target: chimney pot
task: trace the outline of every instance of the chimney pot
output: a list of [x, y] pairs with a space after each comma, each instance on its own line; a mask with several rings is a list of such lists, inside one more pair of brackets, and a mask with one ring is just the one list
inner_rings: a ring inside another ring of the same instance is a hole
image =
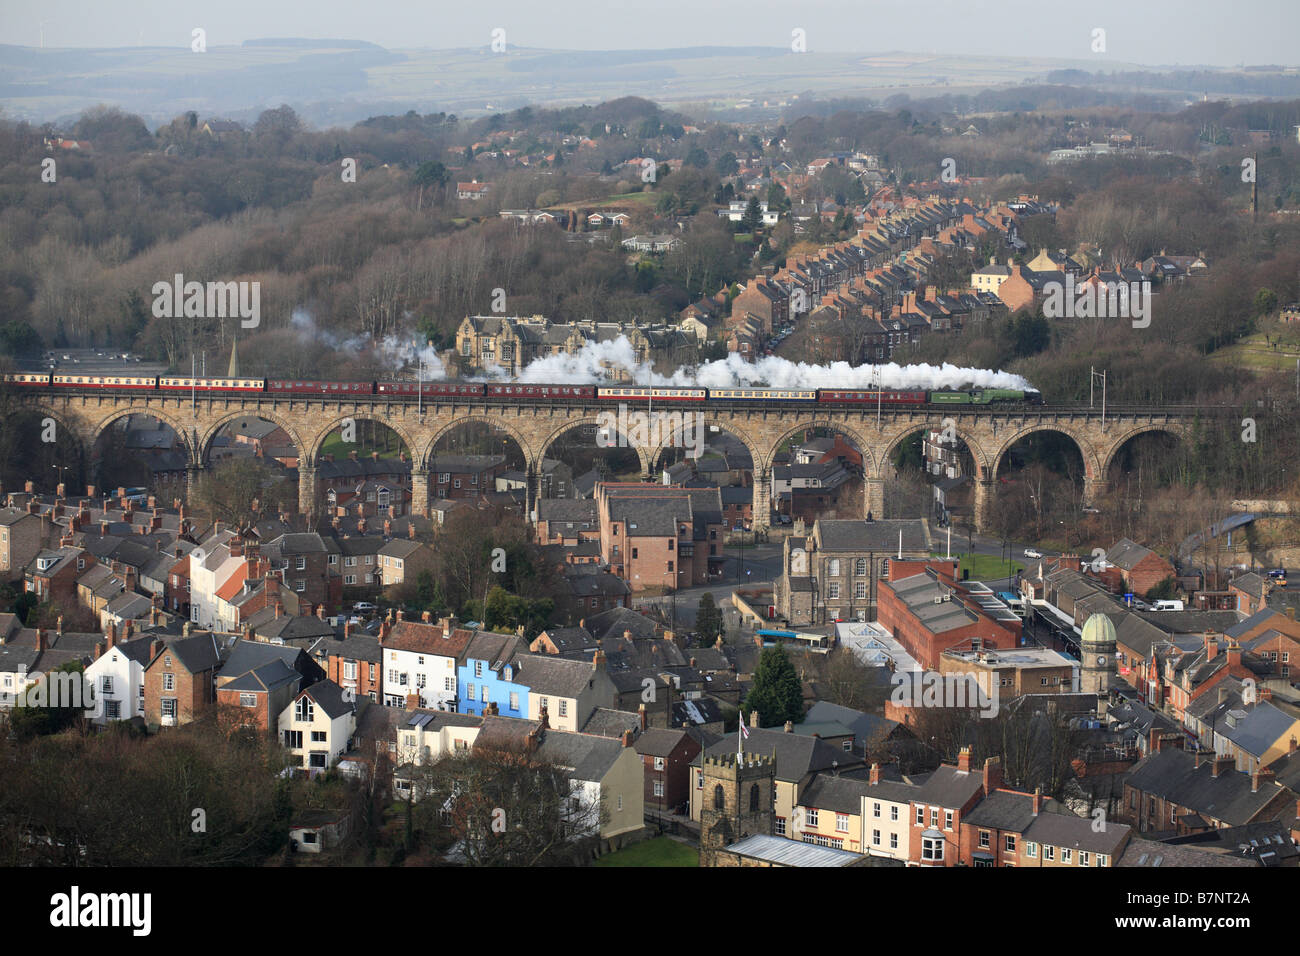
[[794, 725], [792, 721], [787, 720], [784, 725], [784, 733], [789, 734], [793, 734], [794, 730]]

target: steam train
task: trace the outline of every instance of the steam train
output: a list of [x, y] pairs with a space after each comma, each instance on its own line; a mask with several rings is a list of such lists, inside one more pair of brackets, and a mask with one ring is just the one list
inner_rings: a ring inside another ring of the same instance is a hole
[[335, 382], [281, 379], [203, 377], [148, 377], [124, 375], [67, 374], [59, 372], [15, 372], [0, 377], [6, 385], [55, 389], [147, 390], [208, 395], [230, 393], [264, 393], [345, 399], [371, 395], [399, 399], [468, 399], [545, 401], [586, 400], [647, 403], [756, 402], [810, 403], [875, 406], [1042, 404], [1042, 395], [1036, 390], [981, 388], [951, 390], [844, 388], [792, 389], [765, 387], [717, 388], [661, 386], [656, 387], [505, 383], [452, 381], [422, 383], [370, 381]]

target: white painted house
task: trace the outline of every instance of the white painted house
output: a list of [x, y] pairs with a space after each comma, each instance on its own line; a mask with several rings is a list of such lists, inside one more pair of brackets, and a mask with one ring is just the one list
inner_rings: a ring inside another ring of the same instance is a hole
[[114, 721], [144, 716], [144, 668], [149, 661], [154, 638], [148, 636], [126, 641], [117, 641], [116, 628], [110, 628], [103, 651], [85, 670], [85, 679], [93, 682], [101, 706], [97, 706], [97, 715], [92, 719], [95, 724], [102, 725]]
[[350, 747], [356, 728], [355, 702], [351, 694], [329, 679], [320, 681], [301, 691], [279, 715], [278, 728], [280, 739], [300, 768], [325, 770], [333, 766]]

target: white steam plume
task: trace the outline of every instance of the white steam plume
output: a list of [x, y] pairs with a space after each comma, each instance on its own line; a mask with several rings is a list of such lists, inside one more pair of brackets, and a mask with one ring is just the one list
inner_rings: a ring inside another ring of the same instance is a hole
[[960, 367], [946, 363], [940, 366], [924, 364], [904, 366], [896, 364], [851, 366], [848, 362], [836, 362], [823, 366], [791, 361], [771, 355], [750, 363], [734, 353], [721, 360], [707, 362], [694, 369], [679, 369], [667, 376], [651, 371], [649, 363], [638, 363], [629, 340], [622, 335], [616, 339], [586, 345], [576, 353], [547, 356], [532, 362], [519, 373], [518, 381], [526, 383], [597, 384], [610, 381], [609, 369], [620, 368], [631, 373], [633, 383], [669, 386], [697, 386], [713, 388], [767, 386], [778, 388], [868, 388], [873, 387], [931, 389], [978, 387], [1025, 389], [1033, 387], [1022, 376], [1002, 371]]

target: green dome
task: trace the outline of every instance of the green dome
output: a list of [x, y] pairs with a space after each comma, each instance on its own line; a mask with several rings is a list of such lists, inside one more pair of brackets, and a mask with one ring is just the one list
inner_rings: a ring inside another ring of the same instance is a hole
[[1115, 626], [1107, 615], [1100, 613], [1094, 613], [1088, 619], [1082, 628], [1081, 644], [1107, 644], [1112, 645], [1116, 643], [1117, 637]]

